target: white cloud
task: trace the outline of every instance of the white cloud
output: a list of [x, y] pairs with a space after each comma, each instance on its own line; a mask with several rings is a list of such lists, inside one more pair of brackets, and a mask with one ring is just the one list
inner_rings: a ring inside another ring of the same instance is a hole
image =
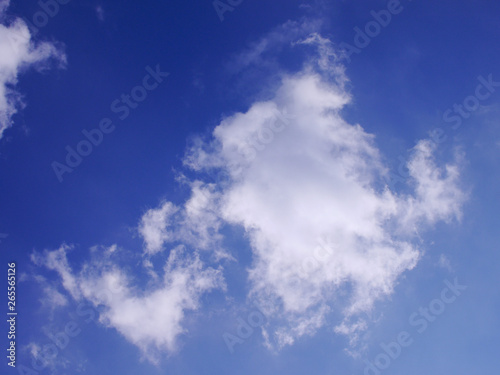
[[141, 219], [138, 230], [145, 242], [145, 251], [151, 254], [155, 254], [163, 249], [163, 245], [168, 241], [171, 234], [168, 230], [168, 228], [171, 216], [178, 210], [171, 202], [164, 202], [159, 208], [148, 210]]
[[[28, 352], [32, 359], [32, 363], [35, 363], [37, 368], [40, 368], [50, 370], [52, 374], [67, 373], [70, 367], [75, 364], [74, 361], [75, 358], [71, 358], [71, 361], [68, 357], [68, 352], [64, 356], [60, 355], [54, 355], [53, 349], [50, 351], [50, 344], [40, 344], [36, 342], [31, 342], [21, 348]], [[29, 372], [29, 370], [19, 371], [22, 372]], [[46, 330], [46, 326], [42, 329]], [[38, 373], [33, 371], [30, 373]]]
[[249, 67], [254, 66], [273, 68], [279, 67], [275, 59], [277, 50], [281, 50], [291, 45], [302, 37], [318, 29], [320, 21], [308, 21], [302, 22], [288, 21], [273, 30], [264, 37], [251, 44], [250, 47], [235, 55], [231, 58], [226, 67], [230, 74], [238, 74]]
[[442, 254], [441, 254], [438, 261], [438, 266], [445, 269], [450, 272], [454, 271], [450, 261], [450, 260], [446, 255]]
[[[389, 296], [403, 273], [415, 267], [421, 254], [416, 239], [422, 229], [441, 220], [459, 219], [465, 195], [460, 188], [457, 162], [440, 167], [434, 158], [432, 142], [425, 140], [418, 142], [408, 163], [411, 193], [392, 192], [384, 183], [388, 172], [374, 137], [357, 124], [350, 124], [342, 117], [342, 111], [352, 98], [343, 85], [348, 81], [329, 41], [315, 34], [305, 38], [303, 31], [292, 33], [288, 24], [281, 39], [277, 32], [244, 53], [252, 64], [260, 64], [270, 50], [281, 43], [289, 42], [295, 48], [317, 48], [317, 52], [306, 60], [303, 69], [295, 73], [277, 72], [281, 80], [266, 100], [256, 101], [244, 112], [224, 118], [214, 130], [210, 139], [196, 139], [186, 153], [184, 165], [200, 174], [194, 182], [182, 177], [181, 181], [189, 186], [191, 195], [182, 206], [167, 201], [144, 213], [137, 228], [144, 241], [144, 264], [156, 286], [145, 291], [138, 290], [124, 272], [110, 262], [86, 265], [78, 276], [70, 271], [65, 257], [66, 249], [54, 251], [33, 259], [58, 272], [66, 289], [76, 298], [85, 298], [106, 308], [101, 321], [116, 329], [145, 353], [155, 350], [175, 350], [176, 339], [184, 330], [182, 323], [185, 312], [198, 308], [200, 294], [215, 288], [223, 288], [222, 271], [205, 267], [198, 257], [198, 251], [207, 251], [218, 259], [223, 257], [221, 227], [226, 224], [243, 227], [253, 253], [253, 262], [249, 269], [250, 296], [267, 316], [268, 322], [263, 331], [267, 346], [277, 348], [291, 344], [299, 337], [312, 334], [325, 324], [332, 325], [353, 342], [367, 325], [364, 315], [372, 310], [375, 302]], [[167, 243], [172, 247], [163, 278], [155, 272], [152, 256], [166, 250]], [[119, 287], [110, 300], [100, 291], [112, 289], [112, 283]], [[216, 183], [203, 181], [203, 175], [212, 181], [214, 172], [226, 176]], [[234, 58], [235, 71], [246, 68], [244, 59]], [[183, 244], [196, 250], [193, 255], [186, 255]], [[332, 323], [333, 312], [341, 315]], [[290, 35], [298, 40], [293, 44]]]
[[66, 297], [62, 294], [55, 288], [50, 286], [46, 286], [44, 289], [44, 293], [45, 295], [43, 299], [42, 300], [42, 304], [46, 304], [48, 306], [53, 307], [57, 307], [66, 306], [68, 302]]
[[213, 250], [218, 258], [227, 256], [219, 245], [222, 238], [219, 231], [221, 225], [216, 204], [216, 197], [213, 184], [206, 184], [200, 181], [189, 182], [181, 176], [183, 183], [187, 184], [191, 190], [191, 196], [181, 209], [170, 202], [164, 202], [157, 208], [152, 208], [145, 212], [140, 221], [138, 230], [144, 241], [146, 255], [153, 255], [164, 250], [164, 244], [177, 242], [190, 246], [198, 250]]
[[5, 0], [0, 3], [0, 114], [0, 139], [4, 131], [12, 125], [12, 117], [18, 110], [24, 106], [21, 94], [16, 90], [16, 86], [19, 74], [31, 67], [33, 67], [38, 70], [42, 70], [47, 67], [50, 61], [56, 61], [62, 68], [66, 63], [66, 58], [63, 52], [53, 44], [47, 42], [35, 43], [32, 39], [30, 32], [24, 21], [19, 18], [15, 18], [7, 24], [6, 19], [5, 12], [10, 2]]
[[45, 252], [43, 255], [35, 252], [31, 256], [32, 262], [39, 266], [43, 265], [50, 270], [57, 272], [61, 278], [63, 287], [75, 298], [80, 297], [79, 288], [69, 266], [66, 253], [73, 248], [63, 243], [59, 249], [49, 252]]
[[459, 172], [457, 165], [447, 165], [443, 168], [437, 167], [434, 160], [433, 155], [436, 145], [429, 140], [425, 140], [418, 143], [414, 150], [414, 154], [408, 165], [409, 173], [413, 180], [416, 194], [415, 197], [410, 197], [404, 207], [407, 211], [404, 219], [407, 225], [416, 221], [422, 220], [432, 224], [439, 220], [449, 221], [450, 218], [455, 217], [459, 219], [461, 216], [461, 206], [467, 196], [458, 186]]
[[[229, 181], [219, 187], [217, 199], [223, 221], [244, 227], [254, 255], [254, 262], [248, 275], [251, 285], [250, 297], [256, 300], [271, 320], [265, 334], [269, 345], [279, 347], [293, 343], [297, 337], [313, 333], [325, 323], [329, 312], [340, 309], [345, 319], [337, 323], [337, 332], [348, 334], [353, 339], [366, 325], [359, 315], [370, 311], [376, 301], [391, 294], [401, 274], [415, 266], [421, 254], [413, 239], [422, 225], [460, 217], [460, 208], [465, 197], [458, 185], [458, 169], [456, 165], [448, 165], [443, 169], [437, 167], [432, 155], [433, 147], [429, 141], [418, 142], [408, 166], [414, 187], [414, 194], [397, 194], [382, 185], [387, 172], [374, 141], [374, 136], [365, 132], [361, 126], [349, 124], [342, 118], [341, 111], [351, 100], [343, 85], [347, 80], [340, 66], [330, 66], [335, 63], [328, 41], [315, 34], [298, 44], [315, 45], [319, 48], [317, 60], [309, 60], [301, 72], [285, 75], [271, 100], [254, 102], [247, 111], [226, 118], [213, 130], [213, 139], [205, 142], [198, 140], [189, 150], [184, 163], [196, 171], [210, 171], [219, 168], [228, 173]], [[291, 118], [285, 130], [264, 141], [263, 134], [271, 129], [278, 113], [286, 109]], [[265, 43], [257, 44], [256, 56], [261, 56]]]
[[99, 319], [102, 324], [115, 329], [129, 341], [138, 347], [145, 358], [156, 362], [162, 351], [172, 352], [176, 350], [178, 337], [187, 330], [183, 326], [186, 313], [200, 308], [200, 295], [217, 288], [225, 288], [220, 270], [205, 267], [197, 254], [188, 254], [184, 247], [179, 246], [171, 251], [164, 267], [163, 279], [155, 282], [144, 291], [133, 285], [134, 280], [130, 278], [124, 270], [118, 267], [113, 259], [115, 247], [106, 250], [102, 256], [96, 256], [93, 261], [85, 263], [80, 272], [75, 272], [69, 267], [66, 254], [70, 247], [63, 245], [59, 249], [38, 254], [34, 253], [33, 259], [37, 265], [44, 266], [58, 273], [66, 290], [77, 300], [88, 300], [96, 307], [103, 306]]

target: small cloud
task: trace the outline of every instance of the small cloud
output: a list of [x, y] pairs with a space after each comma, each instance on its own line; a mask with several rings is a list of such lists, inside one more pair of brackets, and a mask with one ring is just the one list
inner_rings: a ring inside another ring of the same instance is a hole
[[46, 368], [50, 369], [53, 373], [61, 369], [65, 369], [68, 367], [69, 363], [67, 359], [59, 355], [53, 356], [48, 356], [47, 354], [46, 345], [42, 345], [35, 342], [31, 342], [23, 348], [27, 350], [35, 362], [40, 366], [45, 369]]
[[104, 10], [101, 5], [98, 5], [95, 9], [97, 17], [98, 18], [100, 22], [104, 22], [105, 18], [105, 14]]
[[183, 207], [178, 207], [170, 202], [164, 202], [157, 208], [149, 209], [142, 217], [139, 224], [138, 231], [144, 241], [144, 249], [146, 254], [153, 255], [163, 250], [166, 243], [179, 242], [200, 250], [214, 250], [218, 258], [227, 257], [220, 245], [223, 236], [219, 233], [221, 221], [218, 216], [217, 197], [213, 184], [206, 184], [199, 181], [193, 182], [187, 182], [191, 190], [191, 196], [185, 203]]
[[[133, 281], [123, 269], [119, 268], [114, 260], [109, 255], [97, 256], [84, 264], [80, 272], [76, 272], [71, 269], [67, 257], [67, 252], [72, 249], [64, 243], [58, 250], [45, 251], [41, 254], [36, 253], [31, 257], [35, 264], [57, 272], [62, 282], [62, 286], [78, 301], [87, 300], [95, 306], [103, 308], [98, 321], [105, 326], [114, 328], [130, 342], [138, 347], [146, 359], [157, 364], [161, 352], [176, 352], [179, 336], [186, 332], [184, 322], [186, 313], [200, 309], [202, 295], [212, 290], [218, 289], [226, 290], [221, 270], [208, 267], [201, 261], [197, 253], [191, 254], [181, 245], [171, 251], [165, 264], [162, 280], [156, 280], [154, 287], [141, 290], [133, 285]], [[40, 353], [39, 346], [32, 345], [31, 350], [33, 356], [37, 359]], [[57, 294], [52, 294], [52, 298], [59, 303], [64, 303]]]
[[438, 263], [439, 267], [443, 268], [451, 272], [453, 271], [453, 269], [451, 265], [451, 263], [448, 257], [447, 257], [443, 254], [441, 254]]
[[145, 251], [150, 254], [154, 254], [162, 250], [164, 245], [168, 240], [171, 235], [168, 230], [170, 219], [170, 217], [179, 209], [169, 202], [165, 202], [158, 208], [149, 210], [143, 215], [138, 229], [140, 234], [143, 238], [145, 245]]

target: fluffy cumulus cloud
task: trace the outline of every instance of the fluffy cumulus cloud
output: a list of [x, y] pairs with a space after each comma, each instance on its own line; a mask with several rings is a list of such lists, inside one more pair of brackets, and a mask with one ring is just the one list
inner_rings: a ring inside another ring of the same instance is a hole
[[6, 12], [10, 2], [9, 0], [2, 0], [0, 3], [0, 139], [5, 130], [12, 125], [12, 117], [24, 103], [21, 95], [16, 89], [19, 74], [31, 67], [40, 70], [45, 69], [51, 61], [55, 61], [60, 67], [64, 66], [66, 62], [66, 58], [62, 50], [52, 43], [45, 42], [35, 43], [26, 24], [22, 19], [18, 18], [7, 17]]
[[324, 324], [333, 307], [340, 308], [344, 318], [336, 324], [336, 332], [348, 334], [353, 340], [366, 323], [358, 317], [373, 308], [375, 301], [390, 294], [402, 273], [415, 267], [421, 253], [413, 239], [425, 225], [460, 217], [460, 207], [465, 197], [458, 185], [458, 169], [456, 165], [437, 166], [433, 156], [433, 147], [430, 141], [422, 140], [414, 148], [412, 157], [408, 164], [412, 193], [398, 194], [385, 185], [387, 171], [373, 137], [357, 124], [350, 124], [343, 119], [341, 111], [351, 100], [343, 85], [347, 80], [327, 40], [317, 35], [312, 35], [296, 44], [318, 46], [318, 57], [309, 61], [301, 72], [285, 74], [272, 99], [253, 103], [247, 111], [226, 118], [214, 129], [212, 140], [195, 142], [186, 156], [185, 164], [196, 171], [223, 171], [227, 177], [219, 187], [216, 205], [224, 222], [243, 227], [249, 239], [255, 259], [249, 273], [251, 295], [268, 315], [270, 323], [263, 333], [270, 346], [277, 347], [292, 343], [297, 337], [313, 333]]
[[[427, 140], [417, 142], [407, 166], [410, 177], [405, 192], [391, 191], [387, 184], [388, 171], [372, 134], [367, 133], [360, 124], [351, 124], [343, 118], [342, 111], [351, 101], [344, 69], [329, 41], [316, 34], [300, 37], [287, 31], [282, 39], [271, 33], [271, 41], [255, 44], [256, 52], [244, 51], [247, 56], [254, 56], [248, 64], [260, 64], [268, 49], [286, 41], [293, 48], [307, 51], [303, 68], [295, 72], [274, 72], [271, 89], [266, 88], [266, 99], [253, 102], [246, 111], [224, 118], [214, 129], [211, 136], [193, 141], [185, 154], [184, 165], [197, 176], [193, 181], [181, 175], [181, 182], [188, 185], [192, 195], [182, 204], [166, 202], [145, 212], [139, 222], [138, 231], [144, 241], [144, 254], [154, 287], [142, 291], [134, 287], [131, 279], [110, 260], [85, 265], [79, 274], [71, 270], [66, 259], [66, 247], [34, 257], [36, 262], [58, 272], [65, 289], [76, 299], [86, 299], [97, 305], [105, 305], [102, 322], [116, 329], [145, 352], [151, 349], [174, 350], [177, 336], [183, 332], [182, 322], [186, 311], [197, 309], [200, 295], [215, 288], [224, 288], [221, 268], [204, 266], [197, 254], [218, 254], [211, 260], [216, 263], [225, 255], [238, 259], [238, 249], [222, 249], [224, 224], [241, 227], [254, 255], [248, 272], [249, 296], [268, 317], [262, 334], [270, 347], [279, 348], [291, 344], [299, 337], [312, 334], [326, 324], [354, 341], [367, 324], [363, 317], [374, 307], [375, 302], [390, 295], [402, 274], [416, 266], [422, 251], [417, 240], [420, 232], [436, 222], [459, 219], [465, 196], [459, 185], [459, 156], [452, 164], [440, 165], [435, 158], [433, 144]], [[162, 278], [158, 278], [153, 265], [168, 248], [170, 252]], [[101, 290], [113, 290], [112, 299], [101, 296]], [[246, 68], [239, 59], [235, 59], [240, 70]], [[280, 77], [279, 85], [275, 85], [275, 76]]]
[[130, 277], [125, 270], [117, 266], [115, 256], [118, 251], [116, 245], [106, 249], [92, 248], [94, 256], [92, 260], [84, 264], [79, 272], [72, 270], [68, 263], [67, 254], [71, 247], [63, 244], [59, 249], [32, 254], [32, 259], [35, 264], [45, 267], [58, 273], [67, 292], [77, 301], [87, 301], [96, 307], [102, 308], [98, 321], [106, 326], [114, 328], [128, 340], [140, 349], [145, 358], [156, 362], [161, 352], [172, 352], [176, 350], [178, 337], [184, 332], [183, 321], [187, 312], [198, 309], [200, 296], [213, 289], [225, 287], [220, 270], [205, 266], [196, 253], [189, 253], [181, 246], [173, 248], [164, 266], [164, 274], [162, 279], [148, 285], [147, 291], [135, 286], [135, 280]]

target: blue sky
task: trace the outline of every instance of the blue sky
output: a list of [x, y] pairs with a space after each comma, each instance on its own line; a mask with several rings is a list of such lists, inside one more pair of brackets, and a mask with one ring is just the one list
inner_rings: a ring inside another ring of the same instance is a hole
[[[16, 262], [16, 369], [4, 358], [5, 373], [34, 374], [232, 374], [443, 374], [493, 373], [499, 366], [498, 222], [500, 78], [498, 41], [500, 4], [488, 1], [265, 1], [233, 0], [187, 2], [62, 0], [0, 1], [0, 259], [7, 278], [7, 263]], [[3, 323], [2, 345], [9, 349], [8, 322]]]

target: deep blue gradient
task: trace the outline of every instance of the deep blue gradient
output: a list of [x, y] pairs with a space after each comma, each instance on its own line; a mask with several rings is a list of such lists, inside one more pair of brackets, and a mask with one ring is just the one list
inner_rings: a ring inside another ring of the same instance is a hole
[[[7, 261], [14, 261], [26, 280], [18, 284], [18, 364], [31, 365], [31, 356], [25, 347], [30, 341], [50, 342], [40, 327], [48, 325], [59, 331], [71, 320], [82, 330], [57, 357], [69, 361], [68, 369], [58, 368], [54, 373], [75, 373], [79, 365], [83, 374], [363, 374], [365, 363], [381, 352], [380, 343], [394, 340], [401, 331], [409, 331], [414, 341], [382, 374], [493, 374], [500, 367], [498, 314], [500, 310], [498, 233], [500, 129], [500, 90], [495, 91], [455, 131], [442, 114], [474, 93], [480, 76], [500, 81], [500, 3], [491, 1], [400, 1], [404, 9], [345, 65], [353, 101], [345, 111], [345, 118], [377, 136], [375, 140], [392, 172], [397, 175], [400, 161], [407, 159], [416, 139], [425, 138], [438, 127], [443, 135], [436, 151], [440, 160], [450, 160], [457, 145], [466, 155], [462, 177], [470, 193], [461, 223], [439, 224], [421, 236], [424, 253], [416, 269], [402, 277], [391, 299], [379, 303], [373, 318], [376, 322], [365, 339], [368, 350], [362, 357], [353, 358], [344, 351], [348, 340], [326, 327], [275, 354], [265, 348], [258, 330], [231, 354], [222, 340], [222, 333], [236, 330], [235, 319], [249, 313], [236, 307], [245, 302], [247, 269], [251, 263], [251, 253], [238, 228], [227, 228], [226, 243], [240, 262], [226, 264], [227, 296], [217, 292], [204, 296], [203, 308], [188, 319], [178, 352], [165, 356], [157, 366], [142, 360], [138, 350], [115, 331], [77, 315], [75, 302], [53, 312], [41, 305], [42, 289], [31, 275], [40, 273], [29, 259], [32, 252], [58, 248], [62, 242], [76, 245], [68, 257], [75, 270], [88, 258], [90, 246], [119, 244], [128, 255], [127, 265], [141, 283], [147, 278], [140, 266], [142, 243], [135, 230], [140, 215], [164, 199], [181, 204], [190, 192], [176, 181], [177, 174], [185, 171], [181, 161], [189, 141], [196, 134], [209, 134], [224, 115], [246, 110], [274, 79], [265, 70], [231, 75], [228, 68], [233, 57], [286, 21], [316, 20], [321, 34], [338, 46], [343, 43], [354, 45], [355, 27], [363, 28], [372, 18], [369, 11], [386, 9], [386, 1], [345, 1], [245, 0], [221, 22], [210, 0], [180, 1], [69, 1], [34, 38], [61, 43], [69, 61], [66, 70], [50, 69], [41, 74], [31, 70], [20, 76], [18, 87], [28, 105], [14, 116], [14, 124], [0, 141], [0, 235], [0, 264], [4, 278]], [[73, 148], [84, 138], [81, 131], [97, 128], [102, 118], [111, 118], [116, 128], [60, 182], [50, 164], [65, 161], [67, 145]], [[439, 296], [446, 280], [457, 279], [469, 287], [420, 335], [409, 323], [410, 315]], [[158, 66], [169, 75], [122, 121], [109, 106], [142, 82], [148, 67]], [[35, 1], [13, 1], [7, 14], [30, 19], [40, 8]], [[281, 68], [292, 71], [301, 64], [301, 57], [285, 51]], [[442, 253], [451, 261], [451, 270], [437, 266]], [[96, 6], [103, 7], [104, 20], [97, 17]], [[48, 271], [44, 275], [51, 283], [58, 278]], [[395, 188], [405, 190], [404, 177]], [[2, 363], [6, 374], [16, 372]], [[233, 299], [229, 310], [226, 297]], [[1, 334], [2, 349], [7, 339]], [[2, 290], [0, 301], [6, 301]]]

